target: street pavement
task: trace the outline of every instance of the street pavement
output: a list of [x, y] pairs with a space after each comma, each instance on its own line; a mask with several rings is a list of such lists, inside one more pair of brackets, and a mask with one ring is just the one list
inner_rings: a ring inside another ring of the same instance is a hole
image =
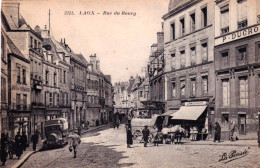
[[[158, 148], [152, 145], [154, 144], [149, 144], [147, 148], [144, 148], [142, 143], [137, 143], [133, 144], [133, 148], [127, 148], [126, 143], [126, 134], [124, 125], [120, 125], [119, 129], [110, 128], [102, 130], [98, 132], [92, 132], [88, 133], [81, 138], [82, 142], [79, 147], [78, 150], [77, 158], [73, 158], [73, 153], [70, 153], [67, 146], [63, 148], [35, 153], [21, 166], [24, 168], [65, 168], [79, 167], [96, 168], [114, 168], [118, 167], [151, 168], [164, 167], [162, 168], [183, 167], [191, 168], [196, 167], [204, 168], [209, 167], [226, 167], [239, 168], [245, 167], [260, 168], [260, 148], [257, 147], [256, 141], [238, 141], [234, 143], [228, 142], [214, 143], [210, 141], [189, 142], [185, 140], [185, 144], [179, 145], [159, 144]], [[237, 154], [230, 155], [235, 150]], [[226, 152], [227, 158], [224, 157]]]

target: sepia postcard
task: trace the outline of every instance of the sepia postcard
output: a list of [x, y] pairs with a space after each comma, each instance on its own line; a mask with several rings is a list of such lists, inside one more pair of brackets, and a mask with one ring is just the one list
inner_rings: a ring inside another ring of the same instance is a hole
[[260, 168], [260, 0], [1, 0], [1, 66], [0, 151], [1, 167], [12, 168], [147, 168], [217, 168], [221, 167], [250, 168]]

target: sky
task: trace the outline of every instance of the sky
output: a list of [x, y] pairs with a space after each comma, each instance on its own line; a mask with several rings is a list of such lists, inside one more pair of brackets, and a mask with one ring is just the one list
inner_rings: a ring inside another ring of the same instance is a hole
[[[101, 65], [101, 69], [104, 74], [110, 74], [112, 77], [112, 83], [128, 80], [130, 76], [142, 75], [141, 69], [147, 65], [151, 45], [157, 41], [157, 37], [156, 33], [162, 30], [161, 21], [163, 23], [162, 16], [167, 13], [169, 0], [17, 0], [20, 4], [20, 12], [28, 24], [33, 28], [38, 25], [43, 29], [46, 24], [48, 27], [48, 12], [50, 8], [51, 14], [50, 18], [51, 26], [51, 34], [58, 42], [62, 38], [66, 38], [66, 43], [71, 47], [74, 52], [83, 54], [88, 61], [90, 55], [96, 53]], [[90, 13], [90, 15], [79, 15], [80, 11]], [[123, 10], [125, 12], [132, 12], [132, 15], [122, 15]], [[73, 11], [73, 15], [65, 15], [66, 11]], [[104, 11], [106, 13], [112, 12], [112, 15], [104, 15]], [[14, 0], [6, 0], [10, 2], [17, 2]], [[116, 10], [121, 15], [115, 15]]]

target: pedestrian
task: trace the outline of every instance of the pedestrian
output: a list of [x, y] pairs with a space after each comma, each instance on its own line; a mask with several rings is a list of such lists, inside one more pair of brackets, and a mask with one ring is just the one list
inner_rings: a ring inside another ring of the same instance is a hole
[[215, 131], [214, 142], [216, 142], [216, 141], [220, 142], [221, 134], [221, 128], [218, 122], [215, 122]]
[[23, 130], [21, 138], [22, 143], [23, 151], [25, 151], [27, 146], [27, 136]]
[[20, 133], [21, 132], [17, 132], [17, 135], [15, 137], [15, 145], [16, 155], [18, 158], [19, 160], [20, 158], [23, 153], [23, 147]]
[[236, 139], [234, 139], [235, 125], [233, 121], [231, 121], [231, 123], [229, 131], [229, 139], [230, 141], [234, 141]]
[[128, 127], [127, 134], [127, 148], [131, 148], [130, 144], [131, 146], [133, 143], [133, 138], [132, 140], [133, 136], [131, 131], [131, 127]]
[[9, 156], [9, 159], [13, 159], [13, 154], [15, 153], [14, 149], [15, 151], [15, 143], [14, 139], [10, 137], [8, 133], [6, 134], [7, 144], [7, 152]]
[[96, 122], [96, 126], [99, 126], [99, 119], [97, 119]]
[[147, 125], [145, 126], [143, 127], [145, 127], [142, 131], [144, 143], [144, 147], [147, 147], [148, 140], [150, 133], [150, 132]]
[[80, 136], [76, 134], [72, 133], [73, 134], [69, 136], [70, 142], [70, 147], [69, 148], [73, 147], [74, 154], [74, 158], [76, 158], [77, 150], [77, 146], [81, 143]]
[[38, 138], [39, 138], [36, 131], [35, 131], [31, 138], [31, 140], [33, 143], [33, 150], [36, 151], [36, 146], [38, 142]]
[[6, 136], [3, 132], [1, 135], [1, 151], [0, 149], [1, 158], [2, 166], [5, 166], [5, 164], [7, 156], [7, 150], [6, 152], [7, 148], [7, 141]]
[[195, 125], [193, 128], [194, 138], [193, 136], [194, 139], [192, 140], [197, 141], [198, 129], [197, 125], [196, 127]]
[[192, 125], [190, 128], [190, 140], [193, 141], [194, 139], [194, 131]]
[[159, 131], [157, 129], [156, 132], [154, 136], [154, 146], [158, 146], [159, 140], [160, 136], [159, 138]]
[[79, 126], [78, 129], [78, 135], [81, 136], [81, 126]]

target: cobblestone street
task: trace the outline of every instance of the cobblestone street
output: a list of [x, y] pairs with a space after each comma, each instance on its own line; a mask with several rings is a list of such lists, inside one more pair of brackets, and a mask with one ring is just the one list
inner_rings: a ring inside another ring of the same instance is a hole
[[[260, 167], [259, 163], [260, 155], [260, 150], [255, 146], [248, 147], [246, 146], [203, 145], [188, 143], [181, 145], [171, 145], [161, 144], [158, 148], [151, 145], [146, 148], [143, 147], [143, 144], [134, 144], [132, 149], [126, 148], [126, 142], [125, 129], [122, 125], [118, 130], [111, 128], [95, 133], [89, 133], [82, 138], [82, 142], [79, 148], [76, 160], [73, 158], [73, 154], [69, 152], [68, 147], [63, 147], [65, 148], [40, 152], [33, 155], [30, 158], [22, 167], [26, 168], [55, 167], [134, 167], [185, 167]], [[220, 156], [224, 153], [230, 153], [233, 149], [238, 152], [242, 152], [246, 149], [248, 151], [248, 155], [232, 161], [225, 163], [223, 161], [219, 162]]]

